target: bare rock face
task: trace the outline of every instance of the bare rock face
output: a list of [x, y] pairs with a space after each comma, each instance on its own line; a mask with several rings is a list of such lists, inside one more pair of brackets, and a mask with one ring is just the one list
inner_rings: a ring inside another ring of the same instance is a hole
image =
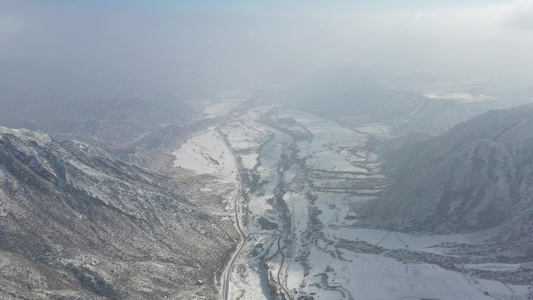
[[[440, 135], [423, 141], [405, 146], [399, 150], [390, 152], [383, 155], [389, 170], [390, 184], [383, 194], [380, 200], [370, 205], [367, 211], [367, 223], [373, 223], [392, 228], [411, 231], [447, 233], [458, 232], [469, 232], [503, 226], [507, 228], [516, 227], [528, 236], [533, 214], [531, 210], [533, 203], [533, 106], [529, 105], [505, 110], [494, 110], [463, 123]], [[512, 226], [519, 221], [522, 226]]]
[[129, 299], [200, 298], [215, 299], [217, 292], [215, 285], [216, 272], [221, 270], [238, 237], [231, 223], [204, 211], [188, 200], [179, 183], [172, 179], [114, 159], [105, 152], [81, 142], [56, 142], [47, 135], [21, 130], [13, 130], [0, 127], [0, 299]]

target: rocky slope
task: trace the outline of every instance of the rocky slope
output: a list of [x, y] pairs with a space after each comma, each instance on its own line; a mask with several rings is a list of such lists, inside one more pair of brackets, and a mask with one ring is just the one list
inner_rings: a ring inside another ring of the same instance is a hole
[[[443, 134], [419, 142], [406, 145], [399, 150], [386, 152], [382, 155], [391, 183], [383, 193], [380, 200], [370, 205], [367, 210], [365, 223], [372, 223], [398, 230], [445, 233], [460, 232], [470, 232], [487, 229], [497, 232], [505, 232], [500, 228], [514, 228], [515, 236], [521, 238], [525, 245], [532, 242], [533, 238], [530, 233], [533, 224], [533, 104], [505, 110], [493, 110], [458, 125]], [[504, 236], [500, 234], [500, 241]]]
[[0, 299], [150, 299], [202, 297], [213, 300], [217, 292], [214, 287], [215, 273], [221, 270], [238, 237], [231, 223], [203, 209], [188, 199], [180, 186], [171, 178], [159, 175], [115, 159], [103, 151], [81, 142], [58, 142], [46, 135], [23, 130], [13, 130], [1, 127], [0, 135]]

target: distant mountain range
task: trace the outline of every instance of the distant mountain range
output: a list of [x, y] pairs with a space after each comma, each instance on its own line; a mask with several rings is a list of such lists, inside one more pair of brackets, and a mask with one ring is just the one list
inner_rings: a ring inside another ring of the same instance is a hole
[[325, 117], [332, 118], [350, 126], [372, 123], [382, 123], [391, 127], [392, 136], [401, 136], [415, 132], [422, 132], [430, 134], [437, 134], [449, 129], [455, 125], [494, 108], [506, 108], [531, 102], [533, 98], [530, 88], [491, 96], [484, 95], [481, 91], [474, 91], [482, 94], [453, 93], [436, 97], [430, 97], [418, 91], [388, 88], [370, 75], [356, 67], [332, 67], [320, 71], [300, 83], [287, 87], [281, 95], [284, 102], [291, 108], [309, 111]]

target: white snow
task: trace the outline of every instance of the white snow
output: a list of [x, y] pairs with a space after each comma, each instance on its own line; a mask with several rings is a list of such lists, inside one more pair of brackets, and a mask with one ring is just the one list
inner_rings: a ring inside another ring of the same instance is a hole
[[227, 179], [236, 180], [237, 173], [232, 154], [226, 147], [222, 139], [213, 127], [211, 129], [191, 138], [178, 149], [170, 153], [176, 157], [173, 164], [176, 167], [192, 170], [200, 174], [211, 174], [218, 175]]
[[52, 141], [49, 135], [39, 132], [32, 131], [24, 129], [14, 129], [1, 126], [0, 127], [0, 134], [14, 134], [20, 136], [24, 136], [30, 139], [34, 139], [43, 144], [49, 143]]
[[503, 271], [516, 270], [522, 265], [518, 264], [514, 264], [496, 263], [485, 263], [481, 264], [465, 264], [465, 267], [469, 269], [474, 269], [492, 271]]
[[257, 163], [258, 154], [256, 153], [253, 153], [249, 154], [239, 154], [239, 156], [243, 165], [244, 168], [249, 169], [253, 169]]
[[[403, 233], [353, 227], [358, 223], [356, 209], [357, 205], [375, 199], [375, 193], [384, 186], [377, 155], [368, 151], [369, 136], [383, 136], [388, 134], [388, 128], [378, 123], [353, 129], [344, 128], [337, 123], [307, 113], [290, 110], [279, 110], [279, 118], [291, 118], [298, 123], [285, 125], [292, 130], [312, 133], [313, 138], [296, 141], [286, 132], [255, 121], [271, 107], [259, 107], [220, 126], [221, 130], [236, 153], [245, 172], [254, 169], [260, 177], [256, 192], [247, 194], [247, 202], [239, 204], [247, 207], [249, 212], [243, 229], [248, 236], [245, 247], [238, 257], [231, 275], [229, 299], [268, 299], [270, 291], [262, 274], [268, 273], [271, 279], [277, 282], [277, 273], [293, 299], [307, 296], [320, 299], [485, 299], [489, 297], [500, 299], [520, 299], [528, 293], [526, 286], [505, 285], [497, 281], [481, 280], [428, 263], [405, 263], [386, 256], [388, 252], [401, 249], [449, 256], [449, 244], [471, 244], [470, 240], [464, 235], [433, 235], [421, 236]], [[178, 151], [175, 164], [184, 159], [191, 161], [183, 167], [226, 175], [235, 173], [237, 169], [213, 164], [209, 157], [220, 158], [233, 163], [230, 153], [222, 154], [225, 147], [212, 131], [192, 139]], [[283, 195], [283, 200], [291, 213], [290, 232], [262, 229], [258, 221], [261, 217], [281, 226], [281, 210], [274, 201], [274, 192], [279, 181], [280, 159], [290, 145], [300, 150], [295, 156], [306, 160], [305, 171], [295, 164], [284, 170], [283, 179], [288, 192]], [[518, 268], [517, 265], [495, 264], [467, 265], [472, 269], [510, 270]], [[364, 253], [352, 245], [363, 241], [380, 249], [380, 254]], [[282, 267], [280, 253], [277, 245], [280, 236], [285, 259]], [[301, 180], [304, 172], [313, 182], [313, 188]], [[267, 271], [256, 257], [265, 256]]]
[[[358, 128], [356, 133], [343, 128], [334, 122], [321, 119], [310, 114], [291, 111], [285, 111], [283, 116], [290, 116], [303, 125], [314, 135], [307, 164], [311, 169], [323, 172], [354, 172], [350, 175], [346, 174], [339, 175], [334, 178], [313, 178], [314, 185], [319, 188], [313, 192], [317, 198], [314, 205], [310, 205], [304, 195], [296, 193], [287, 193], [285, 198], [293, 215], [293, 256], [286, 268], [287, 286], [295, 300], [301, 296], [311, 296], [316, 299], [486, 299], [486, 292], [494, 298], [507, 299], [515, 296], [520, 299], [527, 294], [527, 287], [506, 285], [496, 281], [482, 280], [469, 277], [457, 272], [446, 270], [436, 265], [423, 263], [415, 264], [407, 264], [380, 254], [362, 253], [339, 246], [338, 241], [364, 242], [382, 248], [384, 253], [393, 250], [404, 249], [446, 255], [449, 250], [443, 243], [454, 244], [470, 244], [469, 239], [462, 235], [442, 235], [420, 236], [402, 233], [352, 227], [357, 223], [357, 215], [353, 209], [355, 204], [372, 200], [373, 196], [357, 196], [341, 193], [324, 192], [327, 187], [343, 186], [348, 178], [372, 182], [384, 178], [375, 171], [379, 169], [376, 154], [365, 151], [366, 134], [383, 136], [388, 133], [388, 129], [379, 124]], [[313, 226], [312, 235], [306, 238], [304, 235], [312, 224], [309, 223], [309, 210], [314, 206], [319, 212], [317, 217], [322, 227]], [[356, 191], [361, 194], [372, 194], [372, 189], [361, 188]], [[305, 264], [309, 264], [309, 274], [304, 274]], [[517, 267], [498, 265], [499, 269]], [[300, 256], [308, 252], [309, 256]], [[479, 268], [489, 266], [475, 266]]]
[[387, 136], [390, 134], [390, 127], [384, 124], [370, 124], [368, 125], [355, 128], [355, 130], [359, 131], [361, 133], [380, 137]]
[[[342, 292], [350, 294], [355, 299], [488, 299], [486, 292], [495, 298], [508, 299], [511, 294], [519, 297], [527, 294], [527, 287], [521, 286], [507, 285], [494, 281], [476, 279], [459, 273], [446, 270], [432, 264], [405, 264], [396, 260], [378, 255], [358, 253], [343, 249], [340, 251], [344, 260], [332, 259], [329, 254], [313, 248], [310, 259], [312, 269], [317, 270], [318, 276], [310, 276], [306, 287], [300, 290], [309, 294], [316, 292], [315, 299], [348, 299], [347, 295], [342, 296]], [[328, 276], [326, 281], [322, 281], [323, 274]], [[292, 273], [288, 276], [300, 276]], [[324, 286], [329, 288], [323, 290]], [[324, 272], [328, 268], [329, 272]]]
[[449, 99], [462, 102], [474, 102], [485, 101], [494, 99], [494, 97], [483, 94], [474, 95], [469, 93], [463, 92], [453, 92], [451, 93], [447, 93], [442, 95], [432, 94], [427, 94], [425, 95], [429, 98], [436, 99]]
[[218, 116], [225, 116], [229, 114], [229, 112], [250, 98], [253, 94], [253, 92], [245, 90], [232, 90], [230, 91], [226, 91], [215, 93], [214, 96], [218, 102], [207, 107], [203, 111], [207, 118], [214, 118]]
[[471, 243], [465, 236], [457, 234], [455, 235], [424, 235], [418, 236], [405, 233], [387, 231], [383, 230], [360, 228], [329, 228], [324, 231], [326, 231], [337, 239], [344, 239], [354, 241], [363, 241], [373, 245], [379, 246], [388, 249], [405, 249], [407, 248], [412, 251], [422, 251], [443, 254], [446, 252], [446, 248], [440, 246], [444, 243], [469, 244]]

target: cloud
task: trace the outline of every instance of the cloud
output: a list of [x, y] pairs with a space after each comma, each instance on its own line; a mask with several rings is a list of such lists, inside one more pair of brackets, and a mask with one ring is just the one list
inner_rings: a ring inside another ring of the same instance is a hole
[[[348, 33], [344, 48], [353, 50], [354, 60], [370, 69], [376, 69], [394, 74], [409, 72], [425, 72], [467, 79], [494, 79], [509, 80], [525, 84], [533, 79], [529, 71], [533, 68], [533, 57], [528, 53], [533, 53], [533, 39], [524, 31], [509, 31], [508, 20], [514, 17], [518, 11], [525, 13], [523, 1], [499, 4], [468, 6], [457, 6], [428, 10], [418, 10], [403, 12], [381, 13], [369, 16], [358, 17], [346, 22], [352, 33]], [[338, 34], [338, 39], [342, 40], [342, 34]]]
[[0, 42], [2, 42], [9, 38], [14, 36], [20, 33], [25, 28], [26, 22], [25, 18], [11, 15], [0, 12]]
[[[48, 90], [64, 88], [63, 80], [52, 83], [52, 78], [80, 78], [70, 86], [85, 87], [84, 94], [97, 89], [108, 91], [99, 94], [122, 92], [149, 93], [160, 91], [171, 93], [208, 90], [230, 86], [284, 83], [331, 64], [355, 64], [386, 77], [422, 72], [465, 79], [498, 79], [525, 83], [533, 81], [529, 70], [533, 69], [533, 40], [528, 37], [532, 10], [531, 1], [524, 1], [484, 4], [478, 2], [467, 6], [458, 2], [451, 6], [423, 6], [420, 1], [410, 0], [411, 5], [400, 9], [397, 3], [393, 9], [383, 1], [372, 7], [354, 2], [336, 1], [331, 5], [315, 0], [301, 15], [299, 6], [293, 3], [285, 11], [266, 3], [253, 7], [243, 2], [235, 1], [225, 8], [220, 2], [209, 10], [202, 10], [200, 6], [173, 6], [171, 1], [152, 6], [138, 2], [118, 1], [111, 5], [92, 2], [46, 1], [0, 0], [0, 50], [0, 64], [10, 62], [24, 61], [29, 76], [20, 71], [20, 82], [29, 84], [28, 78], [40, 76], [45, 79]], [[32, 69], [31, 65], [43, 65], [40, 69]]]
[[533, 31], [533, 1], [521, 1], [516, 3], [515, 7], [512, 10], [506, 21], [507, 25], [508, 25], [512, 28], [528, 31]]

